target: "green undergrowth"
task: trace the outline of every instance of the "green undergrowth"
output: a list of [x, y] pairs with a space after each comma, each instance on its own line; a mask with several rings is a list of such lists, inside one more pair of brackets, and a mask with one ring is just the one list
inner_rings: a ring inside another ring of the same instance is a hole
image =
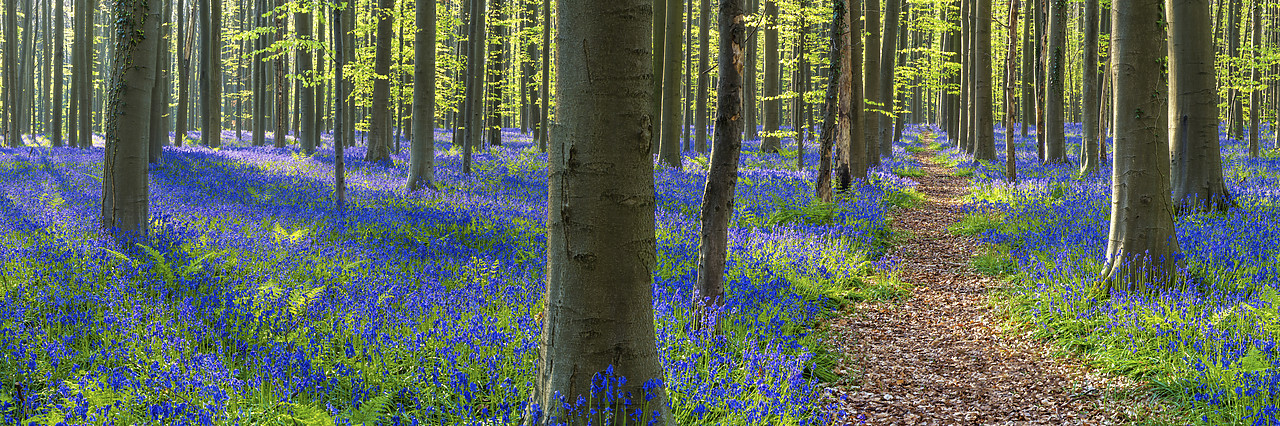
[[[988, 293], [990, 302], [1004, 318], [1007, 329], [1049, 341], [1060, 351], [1057, 355], [1079, 357], [1102, 373], [1126, 376], [1149, 385], [1135, 390], [1104, 390], [1106, 399], [1128, 404], [1137, 401], [1144, 406], [1126, 415], [1121, 424], [1146, 425], [1195, 424], [1202, 413], [1191, 412], [1187, 398], [1192, 374], [1182, 356], [1166, 350], [1169, 344], [1182, 344], [1160, 331], [1178, 322], [1172, 315], [1181, 315], [1170, 305], [1161, 313], [1136, 303], [1118, 309], [1133, 310], [1132, 323], [1118, 323], [1095, 311], [1109, 301], [1106, 291], [1092, 284], [1104, 266], [1081, 251], [1063, 253], [1051, 250], [1026, 250], [1024, 242], [1015, 238], [999, 243], [984, 243], [968, 262], [975, 272], [999, 278], [1004, 284]], [[978, 237], [988, 233], [999, 235], [1024, 235], [1029, 229], [1042, 229], [1055, 223], [1055, 218], [1039, 216], [1009, 216], [992, 209], [976, 209], [948, 228], [952, 234]], [[1067, 183], [1057, 183], [1033, 192], [1034, 196], [1016, 196], [1002, 188], [974, 185], [968, 200], [1010, 204], [1045, 205], [1061, 202], [1070, 189]], [[1072, 271], [1037, 277], [1022, 265], [1035, 265], [1041, 271]], [[1185, 334], [1198, 332], [1194, 327], [1180, 331]]]

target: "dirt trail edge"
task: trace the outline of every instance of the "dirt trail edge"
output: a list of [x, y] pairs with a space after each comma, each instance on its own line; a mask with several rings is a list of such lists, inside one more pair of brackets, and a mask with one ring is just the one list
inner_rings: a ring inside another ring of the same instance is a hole
[[903, 237], [893, 249], [901, 268], [901, 280], [914, 286], [911, 297], [904, 301], [864, 303], [829, 322], [832, 345], [845, 356], [835, 371], [848, 377], [850, 385], [832, 387], [827, 397], [839, 413], [835, 425], [1089, 425], [1122, 424], [1145, 418], [1153, 403], [1134, 381], [1096, 375], [1073, 360], [1053, 357], [1051, 348], [1026, 336], [1000, 332], [1002, 320], [989, 303], [988, 289], [1001, 285], [997, 278], [978, 275], [969, 266], [970, 259], [980, 250], [977, 240], [950, 234], [947, 228], [963, 217], [962, 197], [967, 191], [969, 179], [952, 176], [953, 170], [933, 162], [931, 150], [915, 154], [927, 175], [916, 179], [927, 200], [912, 209], [900, 209], [893, 214], [893, 226]]

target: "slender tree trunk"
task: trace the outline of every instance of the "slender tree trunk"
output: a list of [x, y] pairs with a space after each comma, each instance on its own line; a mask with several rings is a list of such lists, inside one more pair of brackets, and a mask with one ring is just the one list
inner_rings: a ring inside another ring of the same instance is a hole
[[413, 127], [417, 130], [413, 135], [409, 175], [406, 185], [406, 192], [412, 192], [424, 187], [434, 188], [434, 142], [436, 42], [436, 7], [434, 2], [418, 1], [415, 5], [416, 11], [415, 56], [414, 79]]
[[[1228, 75], [1232, 80], [1241, 78], [1243, 73], [1239, 66], [1234, 65], [1234, 60], [1240, 57], [1240, 44], [1243, 30], [1240, 16], [1243, 12], [1243, 3], [1237, 0], [1231, 8], [1228, 28], [1230, 39], [1228, 45], [1228, 57], [1232, 59], [1227, 68]], [[1237, 141], [1243, 139], [1243, 110], [1240, 90], [1233, 86], [1227, 90], [1227, 104], [1229, 109], [1228, 120], [1229, 136]]]
[[19, 116], [23, 114], [18, 99], [21, 95], [18, 89], [17, 78], [19, 74], [18, 69], [18, 43], [17, 18], [18, 14], [16, 0], [7, 0], [5, 14], [5, 73], [4, 86], [6, 98], [5, 107], [7, 117], [5, 135], [8, 147], [15, 147], [22, 146], [21, 133], [19, 126]]
[[780, 68], [778, 35], [778, 6], [775, 0], [765, 0], [762, 31], [764, 36], [764, 70], [763, 95], [765, 99], [763, 103], [763, 129], [765, 134], [762, 140], [761, 151], [771, 153], [778, 152], [781, 146], [780, 139], [777, 135], [780, 125], [779, 109], [780, 103], [777, 98], [780, 94]]
[[[390, 101], [390, 50], [392, 41], [392, 13], [395, 9], [395, 0], [379, 0], [378, 9], [377, 39], [375, 47], [375, 58], [374, 62], [376, 78], [374, 82], [371, 119], [369, 135], [369, 146], [365, 160], [369, 162], [390, 163], [390, 142], [391, 131], [389, 127]], [[471, 44], [480, 45], [478, 40]], [[477, 12], [476, 17], [484, 14]]]
[[651, 58], [653, 71], [652, 84], [651, 114], [653, 130], [652, 137], [651, 153], [658, 154], [661, 147], [662, 130], [663, 85], [665, 77], [665, 59], [667, 19], [670, 16], [667, 11], [669, 0], [651, 0], [653, 4], [651, 35], [653, 57]]
[[[758, 67], [760, 28], [752, 28], [751, 33], [747, 35], [746, 44], [743, 81], [744, 87], [744, 112], [745, 140], [754, 140], [759, 139], [757, 111], [758, 104], [757, 97], [757, 73]], [[762, 19], [760, 11], [760, 0], [746, 0], [748, 9], [746, 12], [750, 14], [748, 18], [757, 23]]]
[[1031, 26], [1033, 19], [1032, 8], [1035, 0], [1024, 0], [1024, 6], [1022, 34], [1024, 38], [1022, 56], [1022, 110], [1020, 134], [1022, 138], [1028, 137], [1028, 129], [1034, 122], [1034, 60], [1034, 40]]
[[[298, 87], [297, 96], [299, 104], [298, 118], [300, 122], [296, 132], [304, 154], [309, 155], [314, 153], [319, 142], [319, 136], [317, 132], [315, 97], [316, 86], [312, 74], [313, 63], [311, 49], [307, 47], [302, 47], [296, 50], [296, 72], [301, 79]], [[296, 35], [299, 40], [310, 42], [313, 38], [313, 27], [311, 11], [312, 4], [306, 3], [294, 11], [294, 26]], [[375, 87], [385, 80], [380, 79], [375, 82]]]
[[742, 76], [739, 71], [745, 68], [744, 57], [732, 53], [742, 51], [745, 33], [740, 0], [721, 0], [719, 20], [720, 37], [718, 68], [720, 74], [718, 92], [718, 105], [715, 123], [715, 135], [701, 210], [700, 245], [695, 302], [700, 312], [698, 326], [718, 330], [716, 323], [719, 309], [724, 305], [723, 279], [727, 253], [727, 242], [729, 223], [733, 215], [742, 132]]
[[161, 1], [115, 2], [117, 44], [113, 87], [106, 136], [106, 148], [104, 152], [101, 227], [113, 234], [122, 247], [131, 247], [134, 241], [143, 242], [149, 233], [148, 138], [151, 109], [150, 104], [154, 87], [156, 56], [160, 37]]
[[897, 97], [895, 84], [898, 49], [899, 24], [902, 0], [885, 0], [883, 47], [881, 51], [879, 100], [882, 104], [881, 108], [883, 112], [879, 117], [878, 132], [877, 137], [880, 149], [880, 155], [887, 158], [892, 156], [892, 147], [893, 141], [891, 134], [894, 126], [893, 122], [896, 116], [895, 102]]
[[972, 109], [967, 107], [972, 104], [971, 100], [972, 94], [971, 69], [973, 65], [972, 61], [973, 55], [970, 49], [972, 36], [972, 31], [970, 27], [969, 6], [973, 0], [961, 0], [960, 15], [960, 33], [961, 45], [960, 58], [961, 62], [959, 95], [962, 103], [965, 107], [961, 108], [959, 120], [959, 134], [957, 140], [957, 147], [962, 151], [967, 152], [970, 144]]
[[160, 38], [155, 56], [154, 81], [155, 86], [152, 90], [150, 118], [149, 148], [148, 152], [149, 162], [153, 164], [159, 163], [164, 145], [168, 145], [169, 75], [168, 67], [170, 62], [169, 53], [169, 27], [168, 18], [171, 12], [171, 3], [165, 0], [165, 6], [159, 15], [160, 19], [158, 34]]
[[187, 19], [187, 10], [183, 0], [178, 0], [177, 8], [178, 26], [177, 30], [178, 41], [175, 45], [175, 51], [178, 69], [178, 98], [175, 113], [175, 125], [174, 144], [180, 148], [187, 139], [189, 108], [190, 64], [191, 45], [194, 32], [190, 23]]
[[698, 81], [697, 85], [694, 132], [695, 136], [695, 150], [700, 153], [707, 153], [709, 148], [707, 142], [708, 122], [708, 93], [711, 74], [709, 68], [709, 30], [712, 10], [710, 4], [710, 0], [700, 0], [700, 6], [698, 64], [696, 69]]
[[1250, 64], [1251, 68], [1251, 76], [1250, 80], [1251, 86], [1249, 90], [1250, 98], [1250, 115], [1249, 138], [1248, 144], [1250, 156], [1257, 158], [1259, 151], [1259, 115], [1261, 108], [1261, 91], [1258, 86], [1262, 84], [1259, 62], [1261, 59], [1257, 57], [1262, 55], [1261, 48], [1261, 33], [1262, 7], [1256, 0], [1253, 7], [1252, 48]]
[[1115, 154], [1112, 189], [1112, 202], [1107, 264], [1102, 275], [1120, 287], [1136, 290], [1149, 283], [1168, 283], [1176, 272], [1176, 258], [1179, 248], [1175, 233], [1169, 183], [1170, 161], [1167, 136], [1167, 88], [1161, 74], [1166, 60], [1165, 35], [1163, 27], [1154, 24], [1163, 18], [1163, 2], [1159, 0], [1114, 0], [1112, 13], [1114, 25], [1111, 42], [1114, 51], [1112, 67], [1115, 74]]
[[1036, 65], [1035, 75], [1036, 81], [1036, 101], [1037, 105], [1036, 112], [1036, 138], [1038, 158], [1043, 162], [1046, 158], [1045, 146], [1046, 146], [1047, 133], [1045, 125], [1047, 85], [1046, 79], [1047, 47], [1046, 29], [1047, 23], [1047, 5], [1049, 0], [1028, 0], [1032, 1], [1039, 1], [1039, 7], [1035, 7], [1035, 20], [1034, 31], [1035, 35]]
[[[288, 80], [286, 79], [285, 64], [286, 58], [282, 55], [275, 60], [275, 75], [274, 79], [275, 105], [273, 113], [274, 122], [274, 148], [283, 148], [287, 146], [289, 114], [287, 92]], [[278, 39], [284, 36], [287, 29], [285, 14], [276, 14], [274, 38]], [[275, 0], [278, 8], [288, 0]]]
[[1087, 0], [1085, 4], [1085, 24], [1083, 54], [1082, 81], [1083, 112], [1081, 158], [1081, 165], [1080, 174], [1085, 175], [1090, 175], [1099, 171], [1099, 130], [1100, 109], [1098, 61], [1099, 11], [1098, 0]]
[[[1008, 33], [1008, 42], [1005, 69], [1004, 96], [1005, 106], [1004, 124], [1006, 172], [1006, 179], [1010, 182], [1017, 182], [1017, 168], [1014, 131], [1013, 126], [1015, 119], [1015, 113], [1018, 103], [1015, 97], [1018, 72], [1017, 68], [1018, 60], [1016, 55], [1018, 44], [1017, 31], [1011, 30]], [[1011, 0], [1009, 8], [1009, 28], [1016, 29], [1019, 9], [1019, 0]]]
[[795, 139], [797, 146], [797, 171], [804, 171], [806, 129], [803, 123], [805, 108], [807, 104], [805, 100], [809, 84], [807, 73], [809, 67], [806, 49], [808, 25], [807, 20], [808, 0], [800, 0], [797, 16], [797, 37], [793, 51], [797, 62], [796, 68], [792, 74], [793, 91], [797, 94], [792, 103], [792, 125], [795, 135]]
[[550, 135], [549, 131], [551, 107], [550, 100], [550, 45], [550, 35], [553, 27], [551, 19], [551, 0], [543, 0], [543, 32], [541, 61], [542, 61], [540, 85], [541, 94], [539, 99], [542, 103], [540, 109], [540, 131], [539, 146], [542, 152], [547, 152]]
[[1172, 155], [1171, 181], [1174, 206], [1180, 209], [1206, 211], [1225, 211], [1234, 203], [1225, 183], [1222, 170], [1222, 159], [1218, 134], [1216, 72], [1213, 40], [1202, 37], [1210, 31], [1208, 0], [1167, 0], [1169, 85], [1169, 151]]
[[[603, 412], [610, 407], [612, 424], [622, 424], [633, 414], [657, 426], [674, 424], [664, 386], [664, 374], [657, 355], [653, 312], [654, 220], [653, 162], [650, 156], [652, 100], [649, 24], [649, 0], [560, 0], [558, 8], [562, 23], [556, 57], [563, 61], [557, 75], [558, 109], [557, 143], [550, 146], [547, 285], [539, 360], [532, 401], [549, 412], [525, 417], [538, 426], [555, 422], [586, 424], [585, 413]], [[612, 389], [620, 395], [632, 395], [633, 407], [617, 407], [608, 398], [595, 398], [579, 411], [583, 417], [569, 418], [560, 401], [586, 400], [593, 383], [603, 380], [617, 383], [613, 376], [628, 379]]]
[[882, 155], [882, 151], [878, 141], [882, 98], [880, 80], [881, 76], [880, 47], [880, 0], [867, 0], [865, 8], [865, 64], [864, 83], [865, 99], [863, 139], [869, 168], [878, 166]]
[[[334, 70], [334, 133], [335, 199], [335, 210], [344, 212], [346, 201], [345, 172], [344, 153], [347, 135], [345, 128], [352, 125], [345, 118], [346, 109], [344, 68], [346, 64], [345, 27], [342, 16], [347, 12], [335, 8], [332, 13], [332, 21], [335, 63]], [[421, 46], [419, 52], [426, 46], [426, 63], [434, 64], [435, 2], [418, 2], [418, 28], [430, 28], [431, 39], [425, 44], [420, 35], [417, 40]], [[409, 183], [411, 189], [416, 180], [412, 174], [418, 170], [412, 167]], [[423, 22], [423, 9], [429, 9], [430, 21]], [[352, 5], [348, 3], [342, 9], [351, 9]], [[432, 66], [430, 74], [434, 75], [434, 66]]]
[[488, 76], [489, 84], [488, 109], [488, 145], [495, 146], [501, 146], [502, 111], [503, 94], [502, 85], [505, 66], [505, 50], [503, 42], [506, 37], [506, 18], [505, 6], [501, 0], [489, 0], [493, 2], [491, 9], [495, 15], [495, 19], [491, 22], [489, 38], [490, 43], [489, 47]]
[[62, 147], [64, 134], [63, 123], [63, 96], [65, 27], [64, 22], [64, 1], [55, 1], [54, 24], [54, 31], [50, 36], [54, 39], [52, 95], [52, 139], [54, 147]]
[[683, 169], [680, 148], [681, 123], [680, 75], [682, 67], [681, 60], [683, 53], [681, 47], [680, 28], [682, 8], [680, 0], [668, 0], [665, 9], [667, 14], [665, 21], [668, 27], [663, 33], [665, 37], [662, 84], [659, 147], [659, 156], [663, 164], [678, 170]]
[[[852, 36], [852, 31], [846, 31], [846, 24], [849, 19], [843, 0], [833, 0], [833, 12], [829, 60], [829, 68], [823, 113], [823, 123], [821, 131], [819, 169], [815, 190], [817, 198], [824, 202], [832, 202], [832, 152], [836, 139], [843, 139], [844, 146], [852, 146], [847, 142], [852, 134], [848, 128], [850, 107], [854, 104], [849, 98], [841, 99], [840, 94], [849, 94], [853, 85], [851, 72], [844, 71], [851, 61], [850, 48], [847, 42]], [[848, 156], [852, 158], [866, 153], [860, 150], [850, 150]], [[845, 166], [846, 175], [849, 167]]]

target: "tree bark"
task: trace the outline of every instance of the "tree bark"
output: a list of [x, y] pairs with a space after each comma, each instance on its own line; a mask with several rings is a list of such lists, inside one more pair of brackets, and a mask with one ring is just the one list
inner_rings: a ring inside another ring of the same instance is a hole
[[1049, 0], [1051, 6], [1049, 14], [1048, 44], [1047, 51], [1049, 63], [1047, 67], [1047, 90], [1045, 110], [1045, 161], [1051, 163], [1062, 163], [1067, 162], [1065, 144], [1065, 75], [1067, 65], [1065, 61], [1066, 49], [1067, 10], [1068, 4], [1066, 0]]
[[[658, 155], [661, 147], [662, 129], [663, 84], [665, 77], [666, 22], [669, 15], [667, 11], [669, 0], [651, 0], [653, 4], [651, 35], [653, 55], [651, 59], [652, 65], [652, 86], [651, 113], [653, 129], [652, 136], [651, 153]], [[549, 2], [552, 0], [543, 0]]]
[[994, 137], [994, 109], [992, 75], [992, 44], [991, 23], [993, 18], [991, 0], [977, 0], [975, 4], [976, 15], [975, 62], [975, 124], [974, 155], [978, 160], [995, 161], [996, 155]]
[[[335, 211], [345, 211], [346, 197], [345, 174], [345, 162], [344, 153], [347, 142], [345, 128], [351, 125], [345, 118], [346, 109], [344, 68], [346, 64], [345, 27], [343, 20], [344, 10], [335, 7], [332, 13], [332, 21], [335, 63], [334, 70], [334, 140], [335, 194]], [[434, 41], [435, 28], [434, 21], [434, 2], [418, 2], [418, 20], [419, 28], [430, 28], [431, 41]], [[428, 47], [429, 62], [434, 65], [434, 43], [421, 43]], [[427, 25], [423, 25], [423, 8], [430, 8], [430, 20]], [[415, 182], [412, 173], [418, 169], [412, 168], [409, 183], [411, 187]], [[342, 7], [348, 9], [354, 7], [349, 3]], [[434, 75], [434, 67], [431, 67], [431, 74]]]
[[879, 95], [882, 113], [879, 118], [877, 137], [880, 149], [880, 155], [887, 158], [892, 156], [892, 148], [893, 140], [891, 134], [893, 130], [897, 111], [895, 107], [896, 97], [895, 81], [896, 77], [896, 61], [898, 54], [899, 23], [901, 12], [901, 0], [885, 0], [883, 46], [881, 50], [879, 89]]
[[1111, 45], [1114, 49], [1112, 66], [1115, 77], [1115, 153], [1112, 190], [1112, 202], [1107, 262], [1102, 275], [1114, 286], [1138, 291], [1148, 284], [1169, 282], [1176, 271], [1176, 258], [1179, 248], [1175, 233], [1169, 186], [1170, 160], [1167, 147], [1167, 88], [1161, 75], [1166, 56], [1165, 34], [1158, 22], [1163, 16], [1163, 2], [1159, 0], [1115, 0], [1112, 13], [1114, 25]]
[[680, 75], [682, 67], [681, 59], [682, 55], [680, 29], [682, 9], [681, 0], [664, 0], [668, 2], [665, 8], [667, 14], [665, 20], [668, 27], [663, 33], [665, 37], [662, 84], [659, 135], [659, 156], [662, 163], [677, 170], [682, 170], [682, 165], [680, 141], [682, 123], [681, 118], [681, 86]]
[[1174, 205], [1182, 210], [1225, 211], [1234, 203], [1224, 181], [1218, 128], [1216, 72], [1213, 40], [1202, 37], [1210, 31], [1209, 1], [1205, 0], [1167, 0], [1169, 84], [1170, 97], [1168, 109], [1169, 131], [1169, 151], [1172, 156], [1171, 181]]
[[879, 48], [881, 44], [880, 35], [880, 0], [868, 0], [865, 4], [865, 20], [866, 36], [864, 45], [865, 51], [864, 96], [865, 94], [863, 141], [869, 168], [879, 166], [882, 152], [879, 142], [880, 108], [882, 100], [880, 89], [881, 66]]
[[808, 25], [807, 20], [808, 0], [800, 0], [797, 18], [797, 37], [793, 52], [796, 58], [796, 68], [792, 74], [792, 80], [793, 90], [796, 94], [792, 104], [792, 125], [797, 146], [797, 171], [804, 171], [806, 127], [803, 122], [807, 103], [805, 99], [810, 83], [808, 77], [809, 64], [807, 57], [807, 39]]
[[419, 1], [415, 3], [417, 30], [415, 37], [415, 48], [413, 126], [417, 130], [413, 135], [409, 174], [406, 186], [406, 192], [412, 192], [422, 188], [434, 188], [435, 73], [436, 17], [435, 2]]
[[1261, 58], [1256, 57], [1262, 55], [1260, 49], [1262, 10], [1261, 6], [1256, 0], [1253, 7], [1252, 48], [1250, 61], [1251, 69], [1250, 87], [1249, 91], [1250, 97], [1250, 115], [1249, 138], [1248, 144], [1250, 156], [1256, 158], [1259, 153], [1259, 113], [1262, 108], [1261, 101], [1261, 91], [1259, 87], [1262, 83], [1261, 73], [1258, 64]]
[[168, 145], [169, 80], [169, 69], [170, 59], [168, 55], [170, 35], [169, 28], [169, 16], [171, 12], [171, 5], [170, 1], [165, 1], [165, 6], [160, 15], [158, 35], [160, 38], [155, 56], [155, 75], [154, 80], [155, 86], [152, 91], [150, 120], [149, 147], [148, 152], [149, 162], [153, 164], [159, 163], [164, 145]]
[[150, 128], [151, 102], [156, 71], [155, 66], [160, 34], [159, 28], [161, 0], [121, 1], [114, 3], [117, 29], [115, 68], [109, 105], [110, 112], [106, 135], [106, 148], [104, 153], [101, 225], [103, 229], [113, 234], [122, 247], [132, 247], [132, 242], [141, 241], [149, 234], [148, 140]]
[[54, 16], [54, 31], [51, 35], [54, 40], [53, 67], [52, 110], [52, 139], [54, 147], [62, 147], [64, 143], [63, 114], [64, 114], [63, 105], [64, 53], [65, 35], [64, 14], [64, 1], [56, 1]]
[[547, 152], [549, 140], [551, 139], [549, 131], [550, 123], [550, 58], [551, 54], [550, 49], [550, 36], [552, 28], [550, 0], [543, 0], [543, 40], [541, 60], [542, 60], [540, 89], [541, 93], [540, 135], [539, 146], [543, 152]]
[[709, 32], [711, 11], [710, 0], [700, 0], [700, 7], [698, 66], [696, 70], [698, 79], [696, 97], [694, 133], [695, 133], [695, 150], [700, 153], [708, 153], [707, 133], [709, 84], [711, 74], [709, 68]]
[[[558, 123], [556, 144], [550, 145], [547, 285], [538, 368], [532, 401], [547, 412], [527, 416], [529, 423], [540, 426], [554, 422], [585, 423], [585, 413], [604, 412], [611, 399], [587, 395], [594, 381], [622, 376], [628, 380], [615, 388], [619, 395], [631, 395], [632, 407], [612, 407], [612, 424], [623, 424], [632, 413], [656, 426], [673, 424], [656, 348], [652, 284], [655, 259], [653, 165], [650, 155], [652, 109], [649, 12], [652, 4], [649, 0], [559, 0], [558, 15], [564, 24], [559, 31], [556, 56], [562, 61], [557, 74]], [[576, 401], [581, 398], [592, 402], [581, 410], [582, 417], [569, 418], [561, 401]]]
[[506, 7], [501, 0], [489, 0], [493, 2], [490, 9], [495, 15], [489, 28], [489, 46], [488, 75], [489, 87], [488, 105], [487, 144], [491, 146], [501, 146], [502, 111], [503, 96], [502, 83], [505, 70], [505, 47], [502, 43], [506, 37]]
[[[1016, 53], [1018, 45], [1018, 31], [1010, 30], [1008, 34], [1008, 40], [1005, 70], [1004, 96], [1005, 106], [1004, 122], [1006, 179], [1010, 182], [1018, 182], [1014, 131], [1012, 129], [1015, 118], [1015, 113], [1018, 103], [1015, 98], [1018, 72], [1017, 67], [1018, 62]], [[1019, 0], [1011, 0], [1009, 8], [1009, 28], [1016, 29], [1019, 9]], [[1025, 133], [1025, 124], [1022, 129]]]
[[[376, 75], [373, 88], [369, 137], [369, 145], [366, 155], [365, 162], [390, 163], [391, 133], [389, 126], [390, 102], [390, 50], [392, 41], [392, 26], [393, 22], [392, 13], [395, 9], [395, 0], [379, 0], [378, 9], [377, 37], [374, 63]], [[474, 41], [472, 45], [480, 45], [479, 41]], [[482, 16], [482, 12], [475, 15]]]
[[[289, 115], [287, 91], [288, 84], [285, 71], [285, 57], [282, 55], [275, 60], [275, 75], [274, 79], [275, 99], [275, 104], [273, 117], [275, 121], [274, 130], [274, 148], [285, 148], [287, 144]], [[277, 14], [275, 21], [275, 35], [277, 39], [283, 36], [287, 29], [285, 14]], [[276, 0], [276, 6], [282, 6], [286, 0]]]
[[[296, 50], [297, 68], [296, 72], [301, 79], [297, 95], [300, 106], [298, 113], [300, 122], [297, 131], [300, 144], [305, 155], [313, 155], [319, 142], [316, 112], [316, 82], [312, 73], [313, 63], [311, 48], [304, 46]], [[309, 2], [305, 2], [298, 7], [294, 15], [294, 25], [297, 38], [301, 41], [310, 42], [314, 38], [311, 8], [315, 5]]]
[[780, 77], [778, 19], [778, 6], [775, 0], [765, 0], [763, 25], [764, 45], [764, 70], [763, 95], [765, 99], [763, 103], [763, 126], [764, 134], [761, 146], [761, 152], [774, 153], [779, 151], [781, 147], [780, 139], [777, 135], [780, 125], [779, 107], [780, 103], [777, 98], [780, 94]]
[[[760, 27], [754, 27], [746, 40], [746, 57], [744, 61], [743, 87], [744, 93], [744, 140], [759, 140], [757, 109], [758, 105], [757, 94], [757, 73], [758, 67]], [[761, 21], [760, 0], [745, 0], [747, 4], [747, 12], [753, 24], [757, 24]]]
[[719, 21], [720, 41], [718, 67], [720, 74], [718, 92], [718, 105], [715, 124], [715, 135], [701, 209], [699, 262], [696, 282], [697, 296], [695, 301], [699, 314], [697, 327], [718, 330], [716, 323], [719, 311], [724, 304], [723, 280], [727, 253], [728, 230], [733, 213], [742, 133], [742, 71], [745, 67], [744, 58], [735, 52], [741, 52], [745, 35], [745, 29], [740, 0], [721, 0]]
[[1085, 25], [1083, 53], [1082, 86], [1083, 105], [1082, 142], [1080, 157], [1081, 165], [1080, 174], [1085, 175], [1091, 175], [1098, 172], [1100, 163], [1098, 153], [1100, 148], [1099, 133], [1100, 106], [1098, 68], [1099, 8], [1098, 0], [1087, 0], [1085, 4]]
[[1028, 129], [1034, 122], [1034, 39], [1032, 33], [1032, 24], [1033, 16], [1031, 12], [1035, 0], [1024, 0], [1024, 6], [1022, 34], [1024, 38], [1022, 56], [1022, 110], [1020, 134], [1022, 138], [1028, 137]]
[[[816, 197], [823, 202], [833, 202], [832, 183], [832, 152], [836, 139], [843, 139], [845, 146], [850, 146], [847, 142], [851, 133], [847, 127], [840, 125], [848, 123], [848, 110], [853, 104], [849, 98], [841, 99], [840, 94], [847, 93], [852, 84], [851, 73], [844, 71], [851, 61], [850, 48], [847, 42], [853, 32], [846, 30], [846, 24], [849, 19], [843, 0], [833, 0], [833, 13], [829, 59], [829, 68], [823, 113], [823, 117], [820, 141], [819, 170], [815, 187]], [[860, 150], [851, 150], [849, 157], [866, 154]], [[847, 164], [844, 173], [849, 173]]]

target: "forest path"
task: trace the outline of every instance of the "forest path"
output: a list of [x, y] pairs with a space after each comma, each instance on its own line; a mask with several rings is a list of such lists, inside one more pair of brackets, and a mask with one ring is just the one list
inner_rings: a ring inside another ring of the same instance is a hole
[[[829, 397], [842, 414], [835, 424], [898, 425], [1089, 425], [1122, 424], [1145, 417], [1138, 414], [1149, 392], [1142, 392], [1134, 382], [1095, 375], [1075, 361], [1052, 357], [1053, 349], [1026, 334], [1012, 335], [1001, 331], [1002, 318], [990, 303], [988, 290], [1001, 285], [998, 278], [979, 275], [968, 265], [971, 258], [980, 251], [978, 240], [950, 233], [947, 228], [965, 215], [962, 197], [968, 192], [969, 179], [953, 176], [954, 170], [933, 160], [936, 151], [928, 150], [914, 154], [927, 175], [916, 179], [926, 199], [914, 208], [900, 209], [892, 214], [892, 225], [901, 237], [893, 250], [901, 269], [900, 280], [914, 286], [910, 297], [903, 301], [862, 303], [829, 323], [832, 342], [844, 357], [836, 371], [846, 375], [849, 385], [832, 389]], [[920, 135], [929, 144], [931, 135]]]

